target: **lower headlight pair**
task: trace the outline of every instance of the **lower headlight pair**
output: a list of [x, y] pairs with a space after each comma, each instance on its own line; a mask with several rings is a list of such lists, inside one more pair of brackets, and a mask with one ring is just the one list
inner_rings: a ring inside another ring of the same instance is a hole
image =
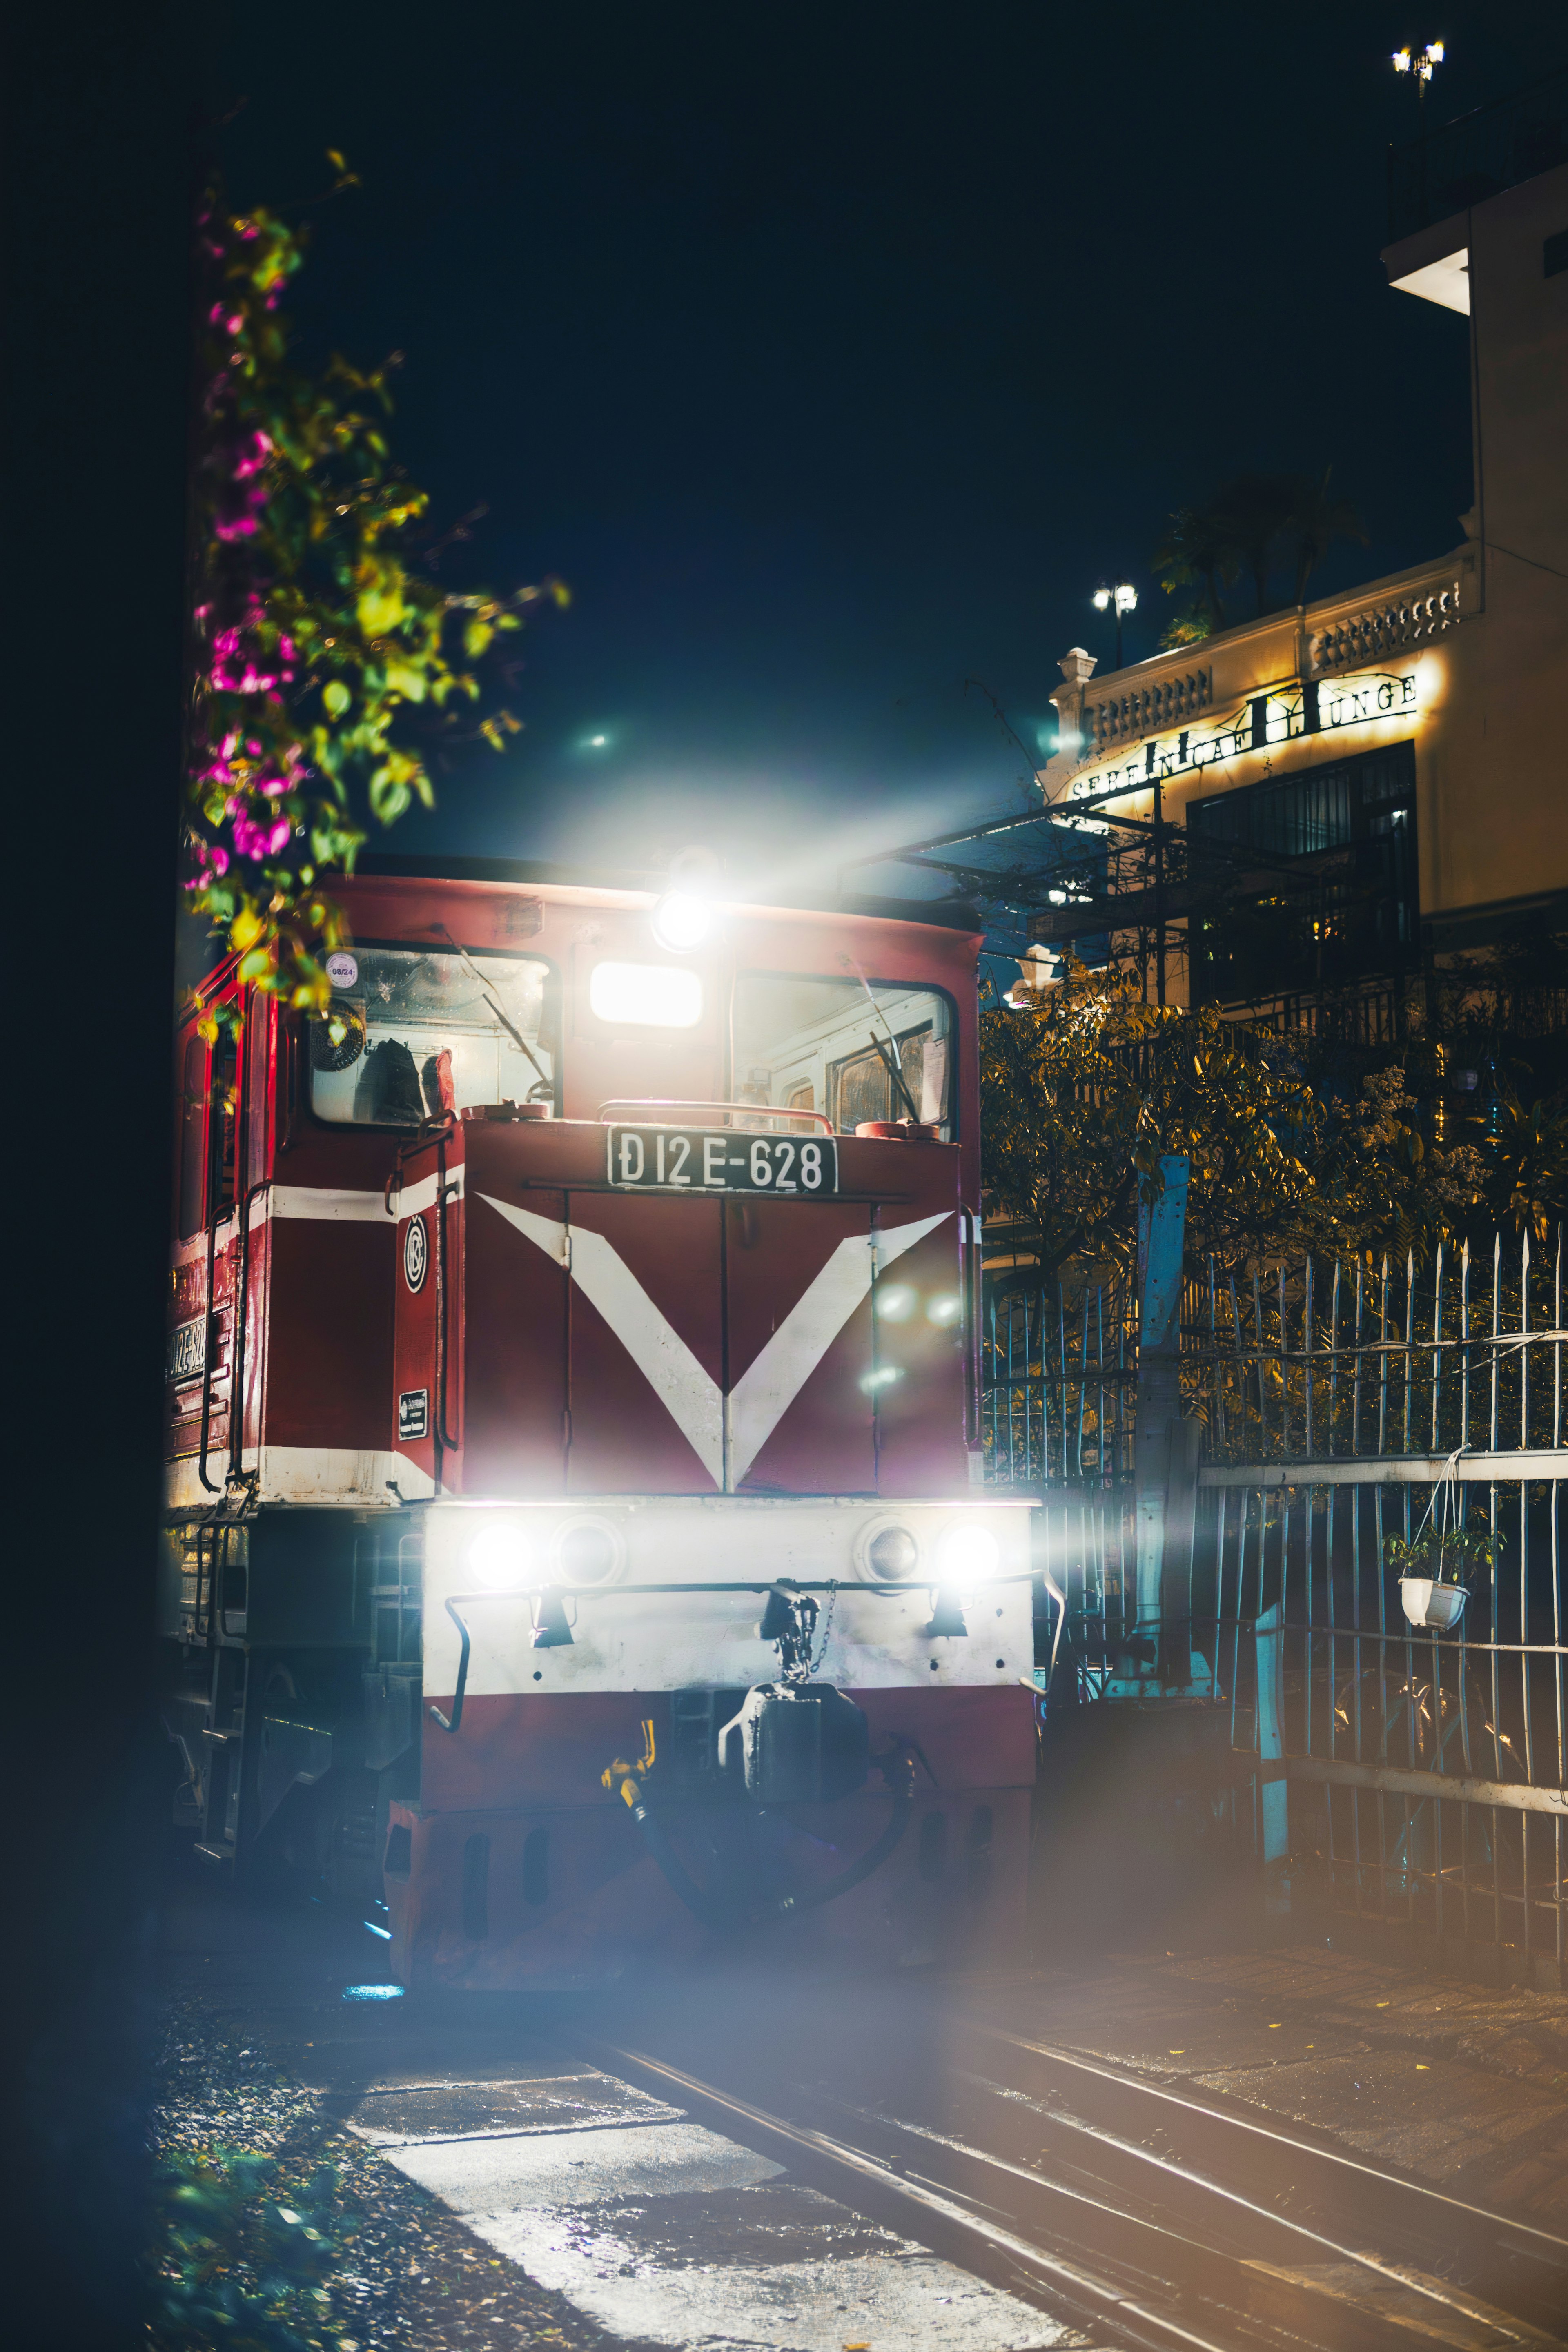
[[912, 1530], [895, 1521], [878, 1528], [863, 1546], [863, 1565], [876, 1581], [906, 1582], [931, 1571], [943, 1585], [968, 1586], [996, 1575], [1001, 1553], [995, 1536], [979, 1524], [963, 1523], [945, 1528], [934, 1543], [931, 1570], [923, 1568], [921, 1545]]
[[466, 1567], [489, 1590], [508, 1590], [542, 1578], [565, 1586], [604, 1583], [620, 1568], [624, 1550], [616, 1530], [605, 1521], [588, 1519], [573, 1521], [542, 1534], [518, 1520], [498, 1519], [481, 1528], [468, 1545]]

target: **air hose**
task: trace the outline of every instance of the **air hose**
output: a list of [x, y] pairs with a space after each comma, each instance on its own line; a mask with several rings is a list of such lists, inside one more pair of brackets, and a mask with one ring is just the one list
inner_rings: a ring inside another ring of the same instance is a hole
[[617, 1757], [602, 1777], [607, 1790], [617, 1786], [648, 1851], [668, 1883], [688, 1908], [711, 1931], [721, 1933], [821, 1907], [865, 1881], [890, 1856], [905, 1832], [912, 1807], [914, 1771], [912, 1759], [905, 1749], [896, 1745], [876, 1761], [894, 1792], [890, 1819], [872, 1844], [847, 1868], [806, 1891], [759, 1905], [742, 1906], [724, 1903], [695, 1881], [676, 1853], [646, 1797], [644, 1783], [656, 1760], [653, 1723], [644, 1722], [644, 1755], [634, 1764]]

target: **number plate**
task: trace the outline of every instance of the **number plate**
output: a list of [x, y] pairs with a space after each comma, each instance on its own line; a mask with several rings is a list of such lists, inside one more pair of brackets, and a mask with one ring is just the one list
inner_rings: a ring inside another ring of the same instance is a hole
[[837, 1192], [838, 1176], [836, 1139], [824, 1134], [749, 1134], [743, 1130], [612, 1125], [607, 1131], [607, 1178], [614, 1188], [673, 1192], [775, 1193], [790, 1197], [820, 1198]]
[[190, 1378], [205, 1370], [206, 1357], [207, 1319], [205, 1315], [176, 1327], [166, 1335], [166, 1379], [175, 1381]]

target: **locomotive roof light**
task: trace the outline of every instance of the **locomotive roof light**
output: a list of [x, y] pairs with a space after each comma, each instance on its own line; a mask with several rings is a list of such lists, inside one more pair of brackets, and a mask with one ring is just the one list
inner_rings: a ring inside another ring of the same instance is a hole
[[716, 913], [710, 901], [694, 890], [677, 887], [666, 892], [653, 908], [651, 928], [657, 943], [668, 952], [686, 953], [702, 945], [711, 934]]
[[926, 1302], [925, 1312], [927, 1320], [940, 1328], [949, 1328], [958, 1320], [962, 1312], [962, 1301], [957, 1293], [942, 1293], [932, 1297]]
[[563, 1581], [568, 1585], [608, 1583], [625, 1566], [626, 1549], [620, 1531], [610, 1521], [595, 1517], [572, 1521], [561, 1528], [554, 1546], [556, 1561]]
[[857, 1574], [870, 1583], [900, 1582], [912, 1578], [921, 1564], [921, 1549], [918, 1536], [900, 1519], [885, 1517], [869, 1519], [857, 1531], [852, 1549], [853, 1564]]
[[902, 1284], [878, 1284], [874, 1295], [875, 1308], [879, 1319], [895, 1322], [908, 1319], [917, 1302], [917, 1295], [910, 1286]]
[[514, 1519], [489, 1520], [473, 1538], [468, 1549], [467, 1564], [481, 1583], [495, 1591], [515, 1589], [527, 1579], [531, 1559], [531, 1548], [526, 1529]]

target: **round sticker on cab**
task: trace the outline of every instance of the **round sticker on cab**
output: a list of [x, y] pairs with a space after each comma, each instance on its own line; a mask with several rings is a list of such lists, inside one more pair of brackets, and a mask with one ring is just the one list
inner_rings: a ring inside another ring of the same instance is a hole
[[338, 950], [329, 955], [325, 961], [325, 971], [335, 989], [347, 989], [353, 987], [357, 981], [359, 973], [357, 959], [347, 951]]
[[415, 1294], [423, 1287], [428, 1266], [428, 1238], [423, 1216], [416, 1214], [410, 1219], [405, 1234], [404, 1249], [404, 1271], [408, 1288]]

